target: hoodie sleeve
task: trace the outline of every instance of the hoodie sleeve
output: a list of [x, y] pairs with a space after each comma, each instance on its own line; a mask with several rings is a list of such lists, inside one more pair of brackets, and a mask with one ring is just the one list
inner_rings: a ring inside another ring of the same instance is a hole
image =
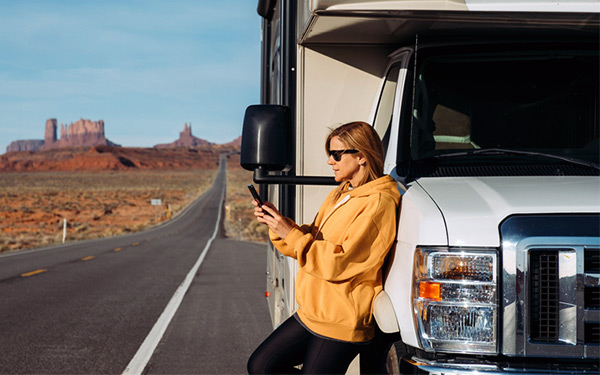
[[332, 206], [332, 198], [336, 190], [332, 190], [328, 195], [325, 201], [319, 210], [312, 224], [297, 225], [291, 218], [285, 218], [293, 227], [291, 231], [287, 235], [285, 240], [281, 238], [270, 229], [269, 230], [269, 237], [273, 245], [281, 254], [297, 259], [296, 240], [305, 236], [309, 236], [306, 238], [314, 238], [311, 234], [315, 225], [315, 223], [323, 217], [325, 211], [329, 210]]
[[[378, 195], [369, 198], [359, 215], [354, 216], [350, 222], [338, 222], [338, 226], [344, 229], [340, 244], [323, 239], [315, 239], [310, 232], [303, 232], [300, 228], [291, 231], [283, 242], [287, 243], [286, 248], [293, 251], [300, 267], [307, 273], [317, 278], [335, 282], [346, 281], [374, 267], [380, 267], [395, 238], [396, 228], [396, 204], [384, 195]], [[333, 217], [329, 220], [339, 220], [344, 218]]]
[[[274, 246], [281, 254], [297, 259], [297, 255], [294, 246], [288, 245], [287, 241], [283, 240], [270, 229], [269, 230], [269, 237]], [[311, 230], [311, 225], [304, 225], [300, 226], [296, 224], [292, 219], [286, 218], [286, 219], [293, 227], [286, 239], [291, 235], [295, 237], [301, 237], [306, 234], [310, 234]]]

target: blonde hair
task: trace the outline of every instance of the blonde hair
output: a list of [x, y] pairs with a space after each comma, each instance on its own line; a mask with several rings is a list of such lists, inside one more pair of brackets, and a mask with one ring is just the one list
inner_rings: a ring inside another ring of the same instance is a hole
[[359, 121], [355, 121], [344, 124], [336, 128], [332, 129], [327, 138], [325, 144], [326, 151], [328, 154], [330, 142], [333, 137], [337, 136], [342, 143], [349, 149], [356, 149], [366, 160], [365, 168], [366, 172], [358, 185], [359, 186], [383, 176], [384, 154], [383, 146], [378, 134], [372, 126], [365, 122]]

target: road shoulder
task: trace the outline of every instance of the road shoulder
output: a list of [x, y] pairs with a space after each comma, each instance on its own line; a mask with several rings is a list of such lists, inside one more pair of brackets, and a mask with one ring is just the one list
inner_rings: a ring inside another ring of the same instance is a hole
[[168, 373], [191, 374], [246, 374], [246, 360], [252, 352], [271, 331], [271, 326], [267, 304], [264, 298], [266, 261], [266, 245], [225, 239], [215, 239], [208, 253], [179, 309], [157, 348], [147, 368], [147, 373], [164, 374]]

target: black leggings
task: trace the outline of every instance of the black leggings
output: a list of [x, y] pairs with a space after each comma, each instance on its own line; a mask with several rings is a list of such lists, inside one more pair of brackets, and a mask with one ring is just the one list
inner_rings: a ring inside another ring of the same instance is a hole
[[[291, 374], [295, 373], [310, 374], [344, 374], [352, 361], [364, 346], [348, 342], [341, 342], [321, 338], [311, 333], [305, 328], [292, 316], [282, 324], [254, 351], [248, 362], [248, 374]], [[302, 364], [302, 371], [293, 367]]]

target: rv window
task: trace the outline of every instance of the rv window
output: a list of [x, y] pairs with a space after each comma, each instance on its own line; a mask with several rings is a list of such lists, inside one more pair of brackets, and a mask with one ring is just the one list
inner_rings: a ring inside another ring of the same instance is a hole
[[270, 67], [269, 71], [270, 75], [269, 81], [271, 90], [270, 91], [270, 104], [282, 104], [281, 89], [282, 84], [281, 65], [281, 35], [279, 25], [279, 19], [275, 24], [276, 26], [275, 41], [270, 52], [271, 56]]
[[394, 105], [394, 101], [400, 67], [400, 65], [396, 64], [391, 67], [388, 72], [384, 83], [373, 124], [384, 145], [384, 151], [387, 151], [389, 141]]
[[541, 152], [583, 159], [598, 163], [598, 141], [600, 125], [599, 70], [598, 50], [534, 50], [523, 49], [519, 51], [490, 52], [478, 53], [466, 51], [441, 54], [426, 53], [417, 71], [413, 117], [412, 159], [430, 158], [437, 155], [481, 148], [498, 148]]

